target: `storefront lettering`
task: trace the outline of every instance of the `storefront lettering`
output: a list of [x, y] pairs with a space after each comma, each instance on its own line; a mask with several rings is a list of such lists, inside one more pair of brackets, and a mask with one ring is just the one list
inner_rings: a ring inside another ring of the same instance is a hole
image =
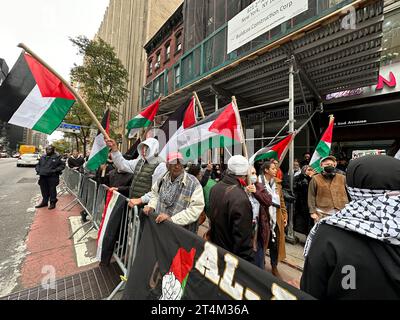
[[378, 84], [376, 88], [376, 91], [381, 90], [383, 90], [385, 83], [388, 87], [392, 88], [396, 87], [397, 83], [395, 75], [394, 76], [393, 72], [390, 72], [389, 75], [390, 79], [389, 80], [385, 79], [381, 74], [379, 77]]

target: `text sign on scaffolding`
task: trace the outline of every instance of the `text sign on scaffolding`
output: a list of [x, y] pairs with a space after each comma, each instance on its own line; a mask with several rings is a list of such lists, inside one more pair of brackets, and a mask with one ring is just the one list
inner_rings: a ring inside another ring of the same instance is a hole
[[245, 9], [228, 22], [228, 39], [227, 52], [228, 54], [274, 28], [287, 21], [308, 10], [308, 0], [256, 0]]

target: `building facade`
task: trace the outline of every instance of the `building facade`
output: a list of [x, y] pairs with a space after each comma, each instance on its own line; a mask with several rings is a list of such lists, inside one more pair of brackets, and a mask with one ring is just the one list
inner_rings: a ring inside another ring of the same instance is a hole
[[[125, 131], [126, 123], [138, 113], [141, 107], [141, 98], [142, 88], [146, 81], [146, 54], [143, 48], [146, 43], [158, 30], [172, 14], [182, 2], [182, 0], [110, 0], [110, 2], [96, 36], [101, 38], [114, 47], [117, 55], [129, 72], [129, 81], [128, 86], [129, 94], [127, 99], [124, 104], [119, 107], [119, 115], [118, 130], [121, 135], [125, 137]], [[122, 147], [126, 150], [128, 144], [125, 140]]]

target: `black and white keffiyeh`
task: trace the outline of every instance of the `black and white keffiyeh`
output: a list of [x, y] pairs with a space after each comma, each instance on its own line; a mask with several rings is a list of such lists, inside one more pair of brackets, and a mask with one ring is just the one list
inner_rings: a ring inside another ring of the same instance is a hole
[[400, 245], [400, 191], [382, 190], [372, 190], [347, 187], [352, 200], [344, 209], [333, 215], [322, 220], [314, 226], [307, 239], [304, 250], [304, 256], [308, 255], [312, 242], [318, 229], [321, 224], [327, 224], [353, 232], [394, 245]]

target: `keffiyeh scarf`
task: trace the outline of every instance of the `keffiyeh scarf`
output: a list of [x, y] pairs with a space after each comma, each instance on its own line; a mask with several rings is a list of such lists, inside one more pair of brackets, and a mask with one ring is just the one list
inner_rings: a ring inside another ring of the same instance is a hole
[[353, 232], [387, 243], [395, 245], [400, 245], [400, 191], [374, 190], [347, 187], [352, 200], [345, 208], [337, 213], [318, 222], [311, 231], [307, 239], [304, 250], [304, 256], [307, 256], [311, 247], [314, 238], [320, 225], [327, 224]]

